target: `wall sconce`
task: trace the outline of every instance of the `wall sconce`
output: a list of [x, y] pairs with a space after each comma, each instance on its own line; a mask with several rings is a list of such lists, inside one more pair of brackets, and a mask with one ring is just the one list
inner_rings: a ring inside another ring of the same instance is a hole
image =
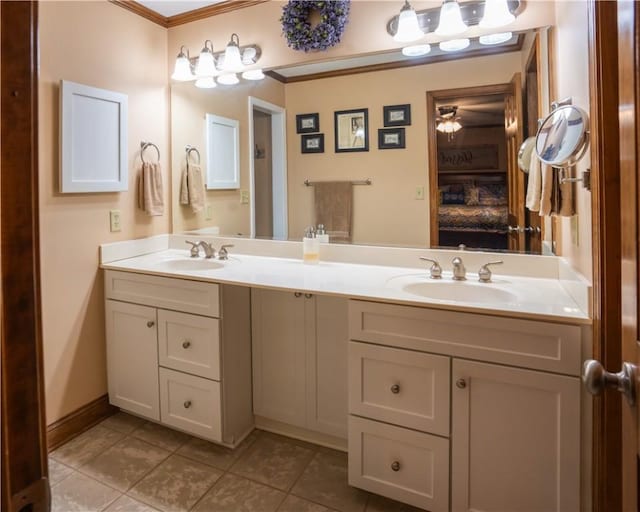
[[[524, 0], [477, 0], [460, 3], [456, 0], [444, 0], [440, 7], [415, 11], [419, 31], [424, 34], [433, 33], [443, 37], [458, 36], [466, 32], [468, 28], [477, 25], [486, 29], [498, 28], [510, 24], [524, 9]], [[444, 51], [459, 51], [469, 47], [470, 41], [466, 38], [452, 37], [451, 40], [440, 43], [440, 49]], [[503, 31], [499, 33], [480, 36], [480, 43], [486, 45], [497, 45], [510, 40], [513, 34]], [[387, 24], [387, 31], [396, 41], [406, 42], [396, 37], [401, 29], [400, 21], [408, 4], [406, 4], [400, 14], [391, 18]], [[410, 56], [411, 50], [404, 55]]]
[[215, 52], [211, 40], [206, 40], [198, 58], [190, 58], [188, 49], [182, 46], [176, 60], [174, 71], [170, 78], [177, 81], [190, 81], [195, 80], [196, 87], [203, 88], [214, 88], [217, 84], [226, 85], [234, 85], [240, 82], [237, 73], [242, 73], [242, 78], [246, 80], [260, 80], [266, 78], [261, 68], [251, 68], [257, 63], [261, 56], [261, 48], [256, 45], [240, 46], [239, 37], [236, 33], [233, 33], [224, 51]]
[[396, 32], [393, 37], [396, 42], [412, 42], [424, 37], [424, 32], [420, 29], [416, 13], [407, 0], [405, 0], [405, 4], [401, 9], [398, 19], [398, 24]]

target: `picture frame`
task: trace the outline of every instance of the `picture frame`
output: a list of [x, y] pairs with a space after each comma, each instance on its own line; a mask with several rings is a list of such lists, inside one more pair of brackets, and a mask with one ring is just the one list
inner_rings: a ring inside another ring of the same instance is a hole
[[405, 128], [390, 128], [386, 129], [378, 129], [378, 149], [382, 150], [389, 149], [403, 149], [406, 147], [405, 138]]
[[296, 131], [298, 134], [305, 133], [315, 133], [320, 131], [319, 120], [319, 113], [309, 113], [305, 114], [300, 114], [296, 115]]
[[310, 153], [324, 153], [324, 133], [318, 133], [316, 134], [309, 134], [301, 136], [301, 151], [303, 154]]
[[368, 107], [348, 110], [334, 111], [335, 153], [348, 152], [360, 152], [369, 151]]
[[411, 104], [403, 104], [399, 105], [383, 106], [383, 121], [385, 127], [402, 126], [407, 126], [411, 125]]

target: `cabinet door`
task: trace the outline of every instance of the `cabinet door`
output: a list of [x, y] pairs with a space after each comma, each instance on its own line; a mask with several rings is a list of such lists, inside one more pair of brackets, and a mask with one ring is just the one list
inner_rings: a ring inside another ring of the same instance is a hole
[[347, 375], [348, 357], [348, 299], [325, 296], [315, 296], [305, 299], [307, 323], [307, 428], [345, 439], [347, 438], [348, 413], [348, 379]]
[[141, 416], [156, 420], [160, 420], [158, 372], [157, 321], [155, 308], [107, 300], [106, 310], [107, 362], [109, 399], [111, 404]]
[[267, 418], [289, 424], [302, 427], [306, 427], [305, 322], [305, 295], [296, 296], [293, 292], [285, 292], [257, 289], [252, 289], [252, 346], [254, 413]]
[[546, 373], [454, 359], [452, 377], [452, 511], [523, 511], [567, 512], [580, 510], [580, 382], [578, 378], [555, 375]]

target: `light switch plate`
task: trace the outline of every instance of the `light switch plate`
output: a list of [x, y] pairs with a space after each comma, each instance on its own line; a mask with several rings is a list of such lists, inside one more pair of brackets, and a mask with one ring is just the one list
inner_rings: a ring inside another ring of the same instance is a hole
[[241, 190], [240, 195], [240, 200], [241, 204], [249, 204], [249, 191], [247, 190]]
[[121, 230], [121, 214], [120, 210], [110, 210], [109, 215], [110, 213], [110, 231], [113, 232], [120, 232]]
[[425, 190], [424, 186], [417, 186], [415, 192], [415, 200], [424, 200], [425, 196]]
[[212, 220], [213, 216], [213, 208], [212, 204], [207, 204], [205, 210], [205, 220]]

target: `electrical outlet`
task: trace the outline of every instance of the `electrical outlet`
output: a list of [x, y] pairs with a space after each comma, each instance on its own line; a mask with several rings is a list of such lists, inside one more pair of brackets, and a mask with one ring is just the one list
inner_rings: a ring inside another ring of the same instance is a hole
[[110, 231], [113, 232], [120, 232], [121, 230], [121, 214], [120, 210], [110, 210]]
[[241, 190], [240, 195], [240, 200], [241, 204], [249, 204], [249, 191], [247, 190]]
[[212, 220], [213, 218], [213, 208], [212, 204], [207, 204], [205, 210], [205, 220]]
[[424, 186], [417, 186], [415, 192], [415, 200], [424, 200], [425, 198], [425, 190]]

